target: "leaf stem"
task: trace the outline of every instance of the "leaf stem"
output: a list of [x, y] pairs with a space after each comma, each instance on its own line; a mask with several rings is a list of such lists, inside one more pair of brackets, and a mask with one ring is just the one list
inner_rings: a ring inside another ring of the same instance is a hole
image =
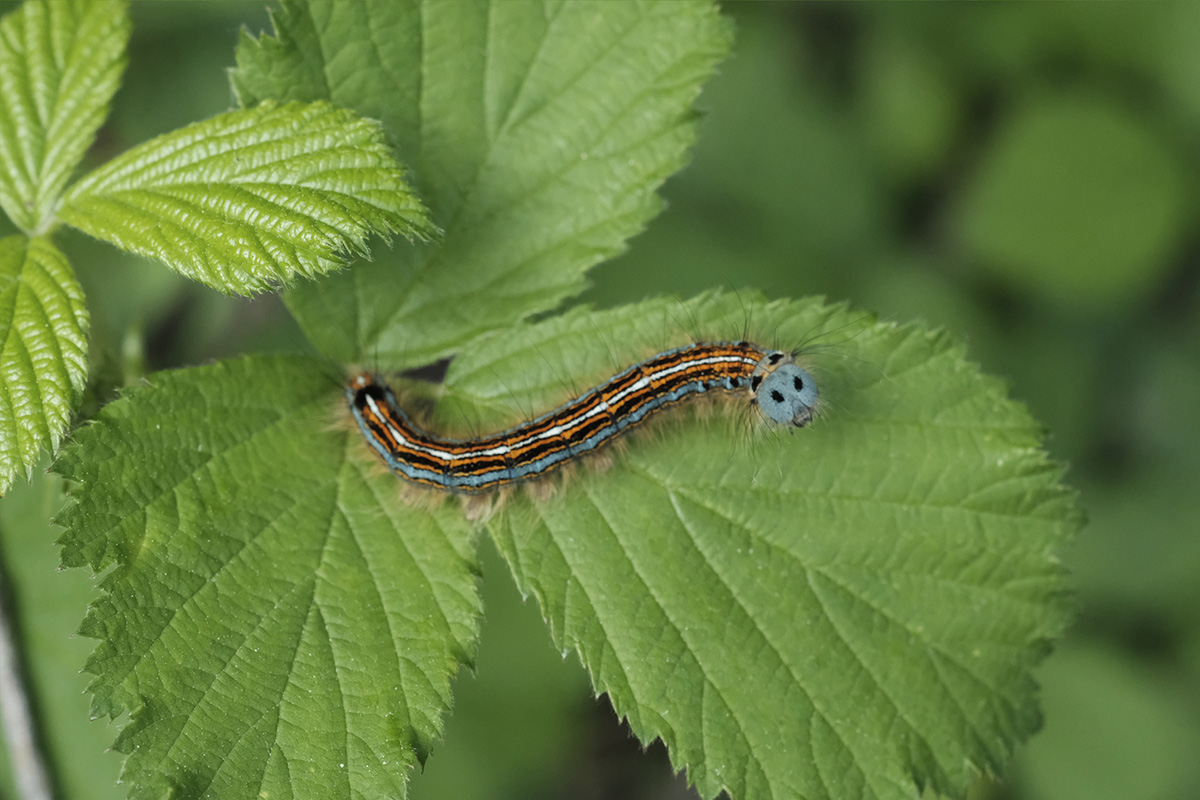
[[40, 750], [9, 615], [10, 609], [6, 601], [3, 569], [0, 567], [0, 715], [18, 796], [24, 800], [52, 800], [53, 795], [46, 765]]

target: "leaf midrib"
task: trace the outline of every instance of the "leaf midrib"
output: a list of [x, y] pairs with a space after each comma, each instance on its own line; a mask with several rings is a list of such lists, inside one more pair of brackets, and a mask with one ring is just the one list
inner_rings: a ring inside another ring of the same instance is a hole
[[[514, 96], [513, 102], [506, 114], [505, 123], [498, 128], [496, 138], [488, 140], [487, 156], [480, 160], [472, 177], [462, 194], [462, 199], [448, 223], [444, 227], [444, 240], [455, 236], [464, 215], [471, 205], [481, 175], [491, 166], [499, 142], [509, 129], [509, 121], [537, 61], [536, 57], [529, 61], [520, 89]], [[406, 288], [404, 299], [391, 314], [376, 323], [367, 341], [378, 341], [381, 332], [397, 324], [397, 320], [413, 312], [415, 307], [411, 305], [417, 289], [426, 283], [432, 267], [436, 265], [447, 249], [442, 245], [426, 251], [427, 257], [416, 266], [417, 273]], [[536, 198], [559, 178], [575, 165], [571, 162], [565, 162], [561, 168], [549, 174], [522, 197], [520, 203], [505, 205], [505, 213]], [[621, 110], [611, 119], [606, 131], [624, 117], [635, 104], [631, 102], [622, 106]], [[538, 45], [539, 54], [544, 45], [552, 25], [560, 17], [555, 14], [547, 28], [547, 36], [543, 36]], [[582, 68], [563, 89], [580, 80], [587, 70]], [[645, 15], [639, 15], [628, 30], [638, 26], [646, 19]], [[615, 37], [603, 54], [617, 46]], [[422, 20], [422, 46], [426, 40]], [[421, 140], [426, 136], [422, 127]], [[426, 61], [422, 52], [422, 67]], [[490, 39], [491, 27], [489, 23], [488, 34]], [[486, 217], [476, 221], [486, 221]], [[418, 102], [419, 109], [424, 107]]]

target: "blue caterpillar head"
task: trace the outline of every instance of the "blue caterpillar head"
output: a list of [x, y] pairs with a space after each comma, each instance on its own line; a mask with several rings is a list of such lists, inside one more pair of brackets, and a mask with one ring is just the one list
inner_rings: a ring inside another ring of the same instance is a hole
[[755, 394], [755, 401], [770, 420], [775, 423], [802, 427], [812, 420], [818, 400], [818, 389], [811, 374], [796, 364], [790, 354], [774, 351], [766, 356], [755, 369], [750, 385]]

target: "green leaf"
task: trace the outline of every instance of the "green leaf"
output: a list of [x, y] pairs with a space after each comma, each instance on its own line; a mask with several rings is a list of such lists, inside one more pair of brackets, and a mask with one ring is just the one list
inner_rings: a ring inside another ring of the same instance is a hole
[[425, 363], [459, 348], [480, 333], [550, 308], [584, 288], [583, 271], [617, 252], [662, 206], [654, 190], [684, 163], [695, 129], [692, 100], [730, 44], [730, 29], [709, 2], [635, 3], [400, 3], [378, 0], [364, 3], [285, 3], [275, 19], [277, 38], [242, 36], [232, 80], [243, 105], [267, 98], [290, 100], [328, 99], [382, 121], [446, 237], [436, 245], [396, 253], [319, 284], [289, 291], [287, 303], [312, 341], [336, 361], [375, 359], [397, 366]]
[[635, 436], [616, 468], [585, 471], [546, 501], [520, 492], [502, 506], [492, 530], [522, 589], [538, 597], [559, 647], [577, 649], [598, 691], [606, 691], [644, 743], [658, 737], [706, 798], [725, 790], [732, 798], [911, 798], [925, 786], [959, 797], [978, 771], [996, 772], [1014, 745], [1040, 725], [1031, 671], [1069, 619], [1064, 572], [1054, 556], [1080, 524], [1071, 493], [1058, 484], [1062, 473], [1039, 449], [1040, 430], [1023, 407], [1006, 399], [1000, 382], [982, 377], [947, 334], [871, 322], [815, 301], [766, 303], [712, 294], [687, 304], [662, 300], [596, 314], [579, 311], [529, 327], [498, 332], [451, 363], [439, 417], [477, 420], [483, 430], [512, 409], [544, 410], [578, 380], [585, 382], [654, 349], [702, 337], [741, 338], [744, 328], [771, 332], [774, 342], [809, 345], [802, 357], [822, 387], [822, 412], [814, 424], [789, 436], [748, 423], [748, 407], [700, 417], [685, 413], [653, 435]]
[[368, 235], [399, 232], [410, 238], [426, 238], [434, 233], [421, 204], [404, 183], [402, 169], [388, 150], [378, 124], [322, 102], [307, 104], [264, 104], [253, 109], [226, 113], [156, 138], [125, 153], [84, 178], [68, 191], [59, 217], [65, 222], [128, 251], [161, 260], [185, 275], [224, 292], [249, 294], [291, 281], [297, 275], [314, 276], [342, 267], [346, 256], [366, 256]]
[[0, 239], [0, 494], [5, 493], [19, 473], [28, 477], [42, 450], [57, 448], [67, 427], [73, 405], [79, 399], [86, 377], [88, 315], [83, 300], [83, 292], [63, 254], [47, 239], [16, 235]]
[[47, 231], [61, 193], [106, 116], [125, 64], [124, 53], [130, 29], [125, 2], [104, 0], [30, 1], [0, 20], [0, 206], [19, 228], [31, 235]]
[[[492, 429], [548, 407], [650, 351], [697, 338], [729, 338], [769, 330], [772, 343], [796, 344], [822, 387], [822, 411], [814, 425], [786, 437], [755, 423], [751, 408], [734, 405], [714, 414], [675, 413], [653, 434], [633, 435], [610, 470], [581, 470], [558, 492], [516, 492], [498, 507], [492, 530], [522, 589], [539, 598], [557, 647], [578, 649], [598, 691], [607, 691], [643, 742], [659, 736], [706, 797], [725, 789], [737, 800], [785, 797], [911, 797], [923, 786], [958, 796], [978, 771], [992, 772], [1040, 723], [1031, 670], [1068, 621], [1063, 572], [1054, 556], [1079, 526], [1072, 498], [1039, 448], [1039, 429], [996, 381], [982, 377], [946, 335], [876, 323], [818, 301], [778, 302], [717, 294], [684, 303], [664, 299], [596, 314], [583, 309], [537, 324], [498, 331], [477, 341], [452, 363], [433, 418], [438, 429]], [[382, 470], [356, 431], [334, 431], [330, 419], [349, 420], [340, 391], [317, 364], [300, 358], [255, 358], [160, 376], [109, 407], [65, 449], [57, 468], [79, 485], [65, 514], [64, 563], [111, 571], [82, 631], [103, 641], [89, 662], [96, 713], [133, 715], [117, 746], [130, 755], [125, 774], [139, 797], [171, 789], [179, 796], [403, 796], [405, 768], [425, 755], [449, 703], [449, 675], [473, 654], [477, 613], [470, 532], [455, 504], [422, 511], [399, 505], [397, 480]]]
[[80, 430], [55, 467], [80, 486], [64, 514], [63, 564], [111, 570], [101, 584], [105, 596], [91, 608], [80, 632], [102, 640], [86, 667], [92, 673], [95, 714], [133, 714], [115, 747], [130, 754], [123, 775], [137, 798], [172, 790], [177, 797], [403, 797], [407, 768], [424, 758], [450, 703], [450, 678], [457, 665], [473, 658], [479, 609], [471, 534], [458, 509], [418, 510], [400, 504], [395, 479], [372, 460], [358, 434], [330, 430], [332, 414], [348, 417], [342, 392], [317, 363], [305, 359], [261, 357], [160, 375], [104, 408], [95, 424]]
[[477, 664], [470, 674], [460, 673], [453, 686], [455, 704], [444, 735], [444, 742], [409, 784], [409, 797], [419, 800], [487, 800], [552, 796], [550, 789], [567, 785], [577, 773], [581, 749], [590, 746], [588, 679], [575, 660], [567, 661], [553, 646], [535, 601], [520, 596], [499, 553], [486, 542], [481, 542], [481, 570], [486, 577], [481, 588], [486, 617], [481, 633]]

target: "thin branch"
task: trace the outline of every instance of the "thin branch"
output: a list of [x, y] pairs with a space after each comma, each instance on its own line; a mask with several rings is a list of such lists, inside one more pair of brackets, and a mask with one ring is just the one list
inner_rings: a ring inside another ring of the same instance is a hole
[[0, 716], [18, 795], [23, 800], [54, 800], [47, 769], [38, 745], [38, 741], [24, 682], [5, 595], [4, 576], [0, 569]]

